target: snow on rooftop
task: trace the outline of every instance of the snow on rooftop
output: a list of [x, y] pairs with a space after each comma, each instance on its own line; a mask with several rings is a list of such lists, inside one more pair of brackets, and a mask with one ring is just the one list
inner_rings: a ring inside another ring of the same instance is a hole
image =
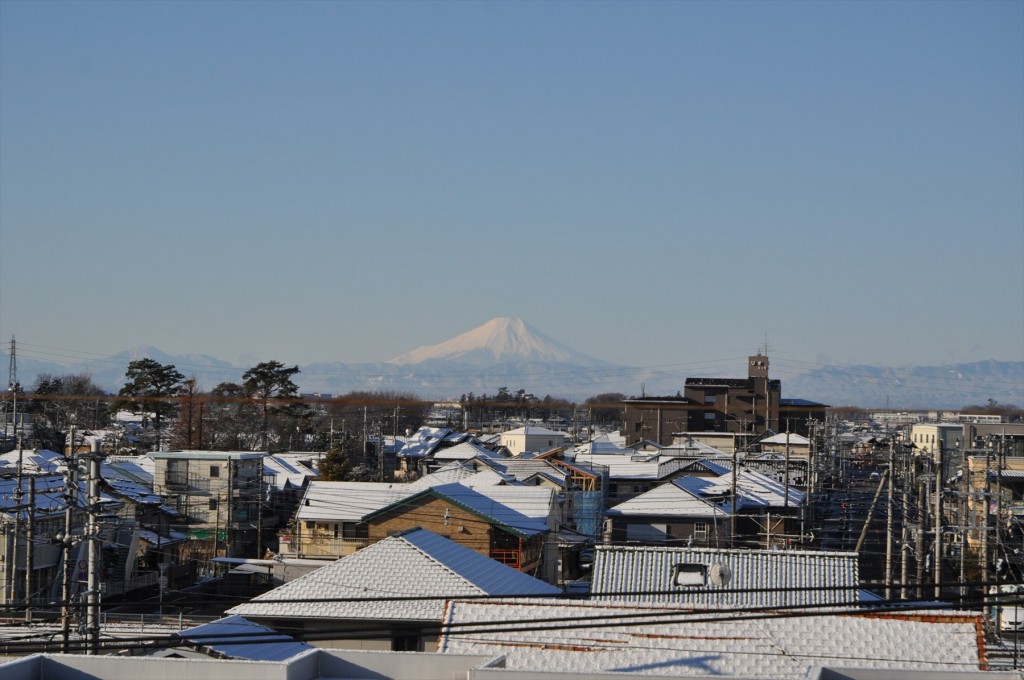
[[[447, 597], [486, 595], [558, 595], [558, 589], [427, 530], [417, 529], [378, 542], [234, 608], [229, 613], [253, 617], [440, 621]], [[274, 602], [302, 598], [331, 600], [323, 602]], [[401, 600], [406, 597], [435, 596], [439, 599]]]
[[[544, 671], [550, 673], [631, 673], [651, 675], [803, 679], [813, 667], [936, 671], [977, 671], [981, 669], [982, 644], [979, 640], [979, 617], [963, 614], [844, 616], [761, 617], [717, 622], [713, 613], [678, 611], [677, 615], [663, 616], [673, 610], [588, 602], [492, 601], [452, 601], [446, 611], [437, 650], [444, 653], [505, 655], [507, 671]], [[658, 618], [643, 618], [644, 613], [663, 614]], [[482, 627], [484, 632], [472, 633], [473, 627]], [[636, 618], [598, 619], [612, 616]]]

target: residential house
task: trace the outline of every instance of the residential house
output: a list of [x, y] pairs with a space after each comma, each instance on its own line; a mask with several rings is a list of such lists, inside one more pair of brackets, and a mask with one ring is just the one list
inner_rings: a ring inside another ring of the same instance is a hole
[[338, 635], [315, 641], [318, 646], [367, 649], [388, 649], [422, 651], [436, 646], [437, 630], [445, 611], [445, 600], [450, 597], [524, 595], [542, 597], [560, 595], [560, 590], [426, 529], [417, 528], [396, 533], [308, 575], [295, 580], [231, 609], [229, 613], [291, 631], [336, 631]]
[[573, 462], [578, 465], [597, 466], [607, 470], [608, 483], [607, 488], [608, 504], [614, 504], [642, 494], [657, 486], [684, 474], [683, 469], [688, 461], [682, 458], [657, 454], [635, 453], [631, 455], [601, 454], [584, 454], [578, 453]]
[[513, 455], [519, 455], [529, 452], [543, 452], [563, 446], [567, 437], [566, 433], [552, 430], [539, 426], [529, 425], [500, 433], [500, 445], [504, 447]]
[[[524, 514], [522, 506], [517, 509], [496, 500], [481, 489], [472, 489], [457, 483], [431, 487], [363, 517], [371, 544], [397, 533], [416, 527], [427, 528], [458, 543], [520, 571], [531, 574], [540, 574], [545, 538], [551, 530], [547, 521]], [[551, 491], [534, 487], [521, 487], [523, 491]]]
[[609, 508], [606, 512], [605, 540], [616, 544], [631, 543], [648, 543], [703, 546], [728, 545], [730, 533], [730, 511], [686, 488], [676, 480], [656, 487], [631, 499]]

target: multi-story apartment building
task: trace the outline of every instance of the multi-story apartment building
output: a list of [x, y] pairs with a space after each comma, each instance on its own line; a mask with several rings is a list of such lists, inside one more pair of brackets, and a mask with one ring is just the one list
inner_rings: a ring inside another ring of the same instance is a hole
[[155, 492], [165, 496], [187, 522], [185, 527], [190, 539], [187, 552], [211, 556], [242, 557], [260, 557], [265, 545], [263, 538], [264, 532], [276, 525], [276, 519], [264, 501], [269, 484], [264, 477], [264, 452], [182, 451], [148, 453], [155, 462], [153, 482]]
[[768, 378], [769, 361], [767, 356], [759, 354], [748, 358], [748, 377], [744, 379], [724, 378], [686, 378], [684, 392], [673, 397], [641, 397], [624, 400], [624, 432], [627, 446], [632, 446], [645, 439], [667, 446], [674, 442], [674, 434], [686, 432], [703, 432], [762, 433], [768, 430], [778, 432], [785, 428], [785, 423], [780, 421], [781, 381]]

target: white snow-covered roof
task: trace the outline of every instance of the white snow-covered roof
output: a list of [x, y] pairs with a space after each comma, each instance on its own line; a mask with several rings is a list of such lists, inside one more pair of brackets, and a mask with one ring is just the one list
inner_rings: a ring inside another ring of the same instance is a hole
[[[438, 495], [463, 506], [503, 527], [523, 536], [531, 536], [548, 531], [549, 527], [546, 523], [548, 513], [546, 507], [543, 515], [536, 514], [530, 515], [525, 514], [519, 508], [533, 512], [539, 512], [540, 505], [537, 494], [529, 494], [530, 489], [553, 494], [552, 490], [544, 487], [521, 487], [491, 486], [472, 489], [461, 484], [447, 484], [433, 487], [429, 490]], [[505, 495], [501, 501], [491, 493], [502, 492], [509, 489], [524, 492], [515, 497]], [[506, 504], [503, 500], [513, 503], [515, 507]]]
[[502, 437], [509, 436], [549, 436], [566, 437], [566, 433], [552, 430], [539, 426], [529, 425], [500, 433]]
[[274, 488], [282, 491], [288, 488], [301, 489], [307, 480], [318, 477], [318, 472], [306, 466], [293, 456], [286, 456], [274, 454], [264, 457], [263, 468], [265, 476], [272, 476]]
[[[44, 475], [34, 477], [35, 493], [35, 512], [42, 514], [53, 514], [64, 511], [65, 503], [62, 495], [64, 487], [64, 478], [59, 475]], [[2, 477], [0, 481], [0, 515], [13, 518], [15, 511], [10, 508], [28, 503], [29, 482], [27, 478], [21, 479], [20, 497], [17, 493], [18, 481], [15, 477]]]
[[368, 482], [341, 482], [312, 480], [307, 488], [296, 514], [296, 519], [300, 521], [313, 521], [358, 522], [366, 515], [388, 506], [417, 492], [407, 484]]
[[479, 457], [492, 458], [498, 456], [495, 452], [480, 445], [467, 441], [463, 441], [451, 447], [435, 450], [433, 454], [433, 459], [437, 461], [450, 460], [469, 460]]
[[729, 514], [711, 502], [707, 501], [685, 488], [674, 484], [662, 484], [651, 490], [610, 508], [605, 512], [609, 516], [649, 516], [682, 518], [687, 517], [698, 517], [704, 519], [726, 518]]
[[662, 479], [682, 469], [688, 461], [677, 457], [663, 457], [656, 455], [639, 460], [633, 460], [633, 456], [594, 454], [582, 454], [576, 456], [575, 463], [587, 465], [599, 465], [607, 467], [610, 480], [657, 480]]
[[[804, 501], [805, 495], [793, 486], [788, 488], [788, 504], [785, 484], [758, 472], [748, 469], [741, 469], [736, 477], [737, 509], [799, 507]], [[689, 476], [676, 479], [671, 483], [709, 500], [728, 498], [730, 511], [731, 507], [733, 471], [716, 477], [701, 477]]]
[[808, 446], [810, 442], [808, 438], [796, 433], [779, 433], [767, 438], [760, 440], [759, 444], [786, 445], [788, 440], [789, 446]]
[[[654, 546], [598, 546], [595, 550], [591, 589], [591, 597], [606, 596], [621, 601], [648, 605], [673, 604], [696, 608], [745, 607], [778, 607], [790, 605], [841, 605], [858, 602], [860, 590], [857, 552], [742, 550]], [[704, 584], [680, 586], [676, 581], [679, 565], [704, 578]], [[710, 575], [715, 564], [728, 571], [729, 577], [719, 586]]]
[[[715, 622], [715, 613], [679, 611], [669, 618], [664, 615], [673, 610], [584, 602], [541, 602], [533, 600], [452, 601], [446, 609], [437, 650], [443, 653], [504, 655], [506, 671], [544, 671], [550, 673], [632, 673], [645, 675], [795, 679], [805, 679], [814, 667], [876, 669], [897, 676], [899, 670], [940, 671], [980, 671], [982, 658], [978, 615], [929, 612], [927, 617], [911, 615], [760, 617]], [[660, 618], [644, 618], [644, 613], [662, 614]], [[557, 622], [570, 625], [553, 630]], [[485, 629], [479, 633], [471, 632], [474, 626]]]
[[45, 449], [34, 449], [19, 451], [15, 449], [0, 455], [0, 467], [7, 467], [17, 471], [19, 455], [21, 459], [21, 469], [23, 473], [33, 474], [38, 473], [54, 473], [63, 472], [66, 468], [67, 459], [60, 453]]
[[[383, 540], [231, 609], [229, 613], [252, 617], [323, 619], [366, 619], [408, 621], [440, 621], [447, 597], [486, 595], [521, 595], [552, 596], [560, 593], [559, 589], [424, 529], [416, 529]], [[273, 602], [301, 598], [323, 598], [325, 602]], [[438, 596], [427, 600], [399, 600], [403, 597]], [[338, 601], [346, 598], [359, 598], [363, 601]]]

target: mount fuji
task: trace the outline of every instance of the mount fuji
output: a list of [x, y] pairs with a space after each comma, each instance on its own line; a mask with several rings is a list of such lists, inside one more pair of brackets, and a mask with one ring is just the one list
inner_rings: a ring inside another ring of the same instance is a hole
[[544, 335], [518, 318], [500, 317], [491, 320], [480, 326], [436, 345], [422, 346], [391, 360], [387, 363], [399, 366], [417, 365], [435, 361], [453, 362], [478, 366], [499, 363], [565, 363], [583, 366], [611, 366], [605, 362], [576, 351], [563, 344]]

